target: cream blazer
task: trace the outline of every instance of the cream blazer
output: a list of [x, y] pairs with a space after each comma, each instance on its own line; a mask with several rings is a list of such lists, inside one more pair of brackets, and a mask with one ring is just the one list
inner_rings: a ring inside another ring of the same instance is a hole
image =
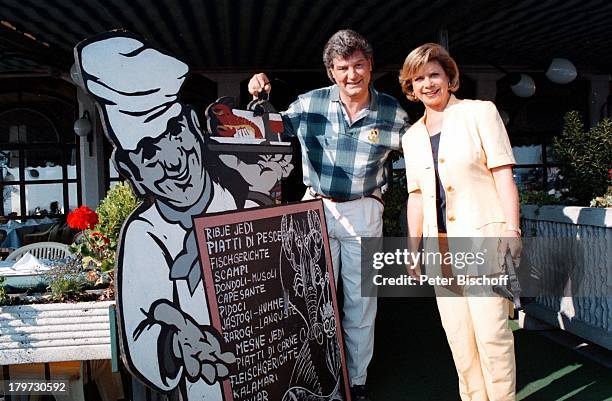
[[[507, 132], [494, 104], [488, 101], [468, 100], [460, 100], [452, 95], [444, 112], [438, 156], [438, 167], [440, 179], [446, 193], [446, 229], [449, 237], [480, 237], [500, 235], [505, 219], [491, 171], [492, 168], [515, 163]], [[405, 160], [408, 193], [421, 189], [423, 204], [423, 237], [437, 237], [438, 233], [436, 209], [436, 183], [430, 138], [422, 116], [403, 136], [402, 143]]]

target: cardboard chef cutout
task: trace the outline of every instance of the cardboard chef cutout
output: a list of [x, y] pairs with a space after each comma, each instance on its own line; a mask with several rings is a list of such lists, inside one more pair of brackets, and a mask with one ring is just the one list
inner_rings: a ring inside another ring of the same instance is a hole
[[261, 110], [241, 115], [223, 100], [209, 108], [209, 124], [215, 131], [211, 136], [205, 137], [195, 111], [180, 102], [178, 96], [189, 69], [185, 63], [148, 45], [138, 37], [124, 32], [111, 32], [80, 42], [75, 49], [75, 60], [83, 89], [96, 100], [105, 132], [114, 146], [113, 161], [117, 170], [127, 177], [136, 193], [146, 199], [129, 217], [122, 229], [117, 259], [117, 299], [122, 354], [129, 371], [150, 387], [164, 393], [179, 392], [183, 400], [221, 400], [219, 381], [227, 377], [236, 357], [224, 345], [222, 337], [210, 324], [192, 221], [198, 215], [271, 203], [279, 180], [289, 174], [292, 168], [289, 144], [279, 142], [278, 118]]

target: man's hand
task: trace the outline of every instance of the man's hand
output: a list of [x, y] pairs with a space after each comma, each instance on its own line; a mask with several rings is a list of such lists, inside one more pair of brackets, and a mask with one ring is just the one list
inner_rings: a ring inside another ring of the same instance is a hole
[[136, 340], [141, 333], [156, 324], [173, 334], [172, 341], [172, 352], [175, 358], [179, 360], [184, 368], [184, 374], [190, 382], [195, 382], [201, 378], [211, 385], [229, 376], [229, 365], [234, 364], [236, 359], [234, 353], [222, 351], [221, 347], [222, 337], [214, 327], [205, 325], [200, 325], [189, 315], [180, 310], [166, 299], [160, 299], [152, 304], [148, 312], [143, 310], [146, 317], [139, 325], [133, 334]]
[[262, 91], [269, 94], [272, 88], [271, 86], [270, 79], [263, 73], [254, 74], [248, 84], [249, 93], [254, 97], [252, 98], [257, 99]]
[[268, 194], [281, 178], [286, 178], [294, 168], [291, 162], [292, 155], [272, 154], [262, 154], [257, 164], [246, 164], [234, 155], [224, 154], [219, 156], [220, 160], [227, 166], [232, 169], [237, 171], [245, 180], [249, 185], [249, 190]]

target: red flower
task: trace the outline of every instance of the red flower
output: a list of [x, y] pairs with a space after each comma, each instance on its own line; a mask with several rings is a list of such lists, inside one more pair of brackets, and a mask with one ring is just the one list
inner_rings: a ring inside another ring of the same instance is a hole
[[93, 228], [99, 221], [96, 212], [92, 210], [86, 206], [81, 206], [68, 214], [67, 219], [67, 223], [71, 228], [80, 230], [89, 229]]

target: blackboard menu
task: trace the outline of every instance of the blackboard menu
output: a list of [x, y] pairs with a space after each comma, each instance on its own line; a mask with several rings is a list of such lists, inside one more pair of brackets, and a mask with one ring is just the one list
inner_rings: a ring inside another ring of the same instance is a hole
[[223, 382], [222, 389], [224, 400], [248, 401], [349, 400], [348, 382], [330, 254], [322, 202], [316, 201], [198, 217], [194, 221], [212, 326], [219, 330], [228, 347], [236, 355], [236, 362], [228, 379]]

